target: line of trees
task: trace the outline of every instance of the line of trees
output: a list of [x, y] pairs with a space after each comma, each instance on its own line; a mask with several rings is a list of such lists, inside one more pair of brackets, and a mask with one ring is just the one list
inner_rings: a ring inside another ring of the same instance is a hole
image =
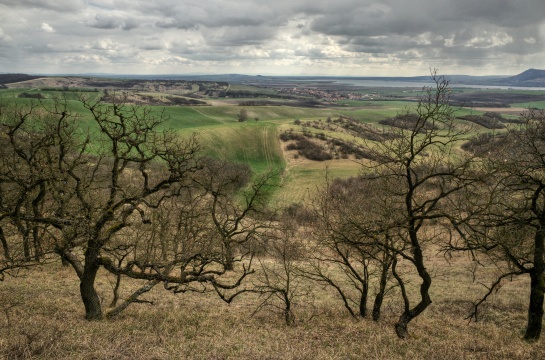
[[[481, 304], [508, 277], [527, 274], [530, 278], [528, 321], [524, 338], [533, 342], [541, 336], [545, 287], [545, 112], [531, 110], [499, 137], [490, 136], [464, 151], [461, 146], [473, 133], [471, 126], [454, 118], [448, 82], [433, 74], [436, 87], [426, 90], [415, 109], [402, 115], [408, 125], [390, 130], [396, 133], [385, 141], [368, 143], [375, 160], [362, 162], [362, 175], [351, 179], [327, 181], [313, 202], [305, 223], [287, 213], [283, 216], [267, 208], [272, 186], [276, 183], [274, 175], [253, 176], [248, 166], [202, 157], [196, 138], [182, 139], [175, 133], [161, 128], [164, 118], [145, 108], [126, 105], [121, 99], [112, 104], [94, 103], [81, 96], [80, 101], [93, 119], [88, 128], [81, 126], [82, 119], [70, 112], [66, 103], [61, 101], [49, 106], [18, 107], [12, 104], [0, 106], [0, 277], [14, 275], [22, 268], [59, 260], [73, 268], [80, 281], [80, 292], [87, 320], [115, 316], [159, 284], [173, 293], [213, 291], [227, 303], [244, 293], [257, 293], [262, 300], [257, 310], [271, 307], [281, 309], [287, 325], [295, 322], [294, 304], [309, 294], [304, 282], [315, 282], [331, 288], [349, 314], [379, 321], [386, 296], [395, 296], [403, 306], [394, 329], [400, 338], [408, 337], [408, 325], [432, 304], [430, 292], [433, 280], [426, 255], [435, 252], [469, 252], [477, 262], [491, 261], [503, 272], [471, 310], [476, 319]], [[112, 303], [105, 308], [94, 286], [100, 268], [117, 277]], [[120, 284], [126, 277], [142, 281], [129, 296], [119, 297]], [[417, 278], [418, 287], [408, 286], [408, 280]], [[306, 241], [297, 236], [304, 230]], [[374, 294], [371, 312], [368, 304]]]

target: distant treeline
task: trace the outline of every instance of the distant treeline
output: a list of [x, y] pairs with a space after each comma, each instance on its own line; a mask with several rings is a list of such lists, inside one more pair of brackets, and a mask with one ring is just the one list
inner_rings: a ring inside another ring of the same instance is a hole
[[35, 79], [40, 77], [36, 76], [33, 76], [25, 74], [0, 74], [0, 88], [7, 88], [3, 85], [13, 83], [25, 81]]

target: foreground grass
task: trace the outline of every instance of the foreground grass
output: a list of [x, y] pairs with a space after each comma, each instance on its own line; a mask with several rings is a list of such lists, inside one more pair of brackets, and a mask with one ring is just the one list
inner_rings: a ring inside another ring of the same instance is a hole
[[[26, 358], [57, 359], [346, 359], [544, 359], [543, 340], [532, 345], [521, 341], [525, 318], [525, 305], [526, 282], [519, 280], [508, 284], [489, 302], [480, 322], [472, 324], [465, 320], [470, 302], [483, 287], [471, 282], [463, 261], [455, 262], [436, 271], [432, 297], [434, 302], [427, 311], [410, 325], [410, 339], [399, 340], [392, 329], [400, 310], [397, 298], [390, 298], [384, 309], [384, 318], [379, 322], [349, 317], [340, 304], [329, 291], [318, 287], [313, 289], [314, 297], [301, 299], [295, 308], [296, 326], [287, 327], [283, 324], [281, 315], [273, 311], [262, 311], [251, 317], [259, 301], [251, 296], [241, 297], [230, 305], [224, 304], [211, 294], [185, 294], [173, 295], [160, 288], [155, 289], [143, 298], [153, 301], [154, 305], [138, 304], [130, 307], [118, 317], [112, 320], [89, 322], [83, 319], [84, 311], [79, 298], [78, 281], [72, 270], [56, 264], [44, 266], [18, 278], [7, 278], [0, 286], [0, 359]], [[106, 304], [109, 300], [113, 279], [102, 274], [97, 284]], [[432, 264], [439, 267], [439, 259]]]

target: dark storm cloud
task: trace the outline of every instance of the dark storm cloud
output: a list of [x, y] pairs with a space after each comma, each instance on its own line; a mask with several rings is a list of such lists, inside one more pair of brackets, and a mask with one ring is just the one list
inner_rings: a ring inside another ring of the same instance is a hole
[[209, 31], [206, 40], [207, 44], [214, 46], [223, 46], [225, 47], [247, 45], [259, 45], [263, 43], [272, 36], [270, 35], [276, 31], [272, 28], [262, 27], [240, 26], [238, 27], [230, 27], [219, 30]]
[[80, 10], [84, 8], [84, 0], [0, 0], [0, 5], [4, 5], [8, 7], [33, 8], [51, 10], [61, 12], [72, 12]]
[[228, 1], [220, 0], [184, 1], [168, 1], [142, 2], [139, 8], [148, 13], [155, 13], [165, 19], [157, 22], [157, 25], [163, 27], [175, 27], [184, 29], [197, 27], [202, 25], [209, 28], [270, 25], [280, 25], [285, 22], [289, 13], [290, 9], [289, 5], [285, 7], [281, 4], [290, 4], [282, 0], [276, 3], [271, 4], [258, 1], [232, 0]]
[[114, 29], [119, 28], [125, 30], [131, 30], [138, 27], [138, 21], [131, 19], [125, 19], [115, 16], [111, 16], [106, 13], [97, 14], [94, 21], [90, 22], [89, 26], [96, 28], [103, 29]]
[[449, 72], [504, 72], [513, 73], [528, 67], [543, 67], [542, 60], [545, 56], [545, 22], [543, 18], [545, 7], [543, 0], [421, 0], [280, 0], [272, 1], [250, 0], [82, 0], [0, 0], [0, 60], [18, 72], [40, 64], [53, 67], [70, 64], [74, 71], [88, 71], [93, 62], [102, 71], [168, 72], [178, 71], [177, 65], [189, 66], [200, 71], [214, 68], [215, 72], [232, 71], [290, 73], [315, 71], [363, 75], [367, 72], [379, 73], [382, 67], [389, 74], [396, 69], [400, 74], [425, 73], [430, 66], [437, 66]]
[[545, 4], [542, 0], [475, 0], [434, 0], [419, 0], [405, 1], [385, 0], [380, 2], [370, 1], [350, 2], [342, 1], [340, 6], [324, 6], [317, 20], [313, 22], [313, 30], [323, 33], [329, 34], [351, 36], [370, 36], [403, 34], [407, 35], [430, 31], [441, 33], [463, 29], [467, 25], [474, 27], [491, 24], [500, 27], [520, 28], [530, 25], [538, 25], [542, 23]]
[[396, 1], [386, 0], [382, 2], [359, 2], [348, 12], [345, 1], [336, 8], [324, 6], [321, 14], [317, 15], [310, 25], [314, 32], [335, 37], [337, 42], [345, 50], [363, 54], [382, 54], [402, 59], [409, 54], [427, 59], [446, 59], [452, 63], [478, 67], [487, 62], [491, 64], [509, 60], [509, 56], [520, 58], [527, 54], [543, 53], [544, 48], [543, 29], [543, 13], [545, 5], [541, 0], [502, 1], [490, 0], [475, 1], [471, 0], [447, 1], [443, 0], [431, 1], [424, 0], [408, 1]]

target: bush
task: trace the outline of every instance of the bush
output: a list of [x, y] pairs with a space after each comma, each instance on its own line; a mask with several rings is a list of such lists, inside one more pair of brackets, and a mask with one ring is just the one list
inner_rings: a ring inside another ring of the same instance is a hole
[[21, 93], [17, 96], [20, 98], [38, 99], [45, 99], [45, 98], [42, 94], [38, 93]]
[[300, 140], [304, 138], [303, 135], [295, 133], [291, 132], [293, 131], [289, 131], [287, 132], [282, 132], [280, 135], [280, 139], [285, 142], [287, 141], [294, 140]]
[[469, 115], [458, 117], [460, 119], [475, 123], [488, 129], [504, 129], [505, 127], [501, 120], [503, 119], [500, 114], [492, 113], [486, 113], [483, 115]]
[[[420, 119], [417, 114], [400, 114], [392, 118], [386, 119], [379, 121], [380, 124], [403, 129], [408, 130], [414, 129], [417, 123]], [[436, 130], [437, 129], [434, 125], [428, 124], [424, 124], [421, 130], [422, 131]]]
[[505, 138], [505, 134], [481, 133], [472, 138], [463, 144], [462, 144], [461, 148], [466, 151], [474, 153], [494, 150], [495, 147], [500, 146], [502, 142]]
[[298, 154], [310, 160], [321, 161], [330, 160], [334, 157], [330, 153], [326, 151], [319, 145], [311, 141], [307, 138], [303, 136], [298, 134], [288, 133], [282, 133], [280, 138], [284, 141], [291, 140], [295, 140], [295, 142], [287, 145], [286, 150], [297, 150]]
[[287, 217], [295, 220], [299, 224], [311, 224], [315, 223], [316, 219], [313, 212], [300, 203], [293, 203], [285, 207], [283, 211], [283, 215], [287, 216]]

